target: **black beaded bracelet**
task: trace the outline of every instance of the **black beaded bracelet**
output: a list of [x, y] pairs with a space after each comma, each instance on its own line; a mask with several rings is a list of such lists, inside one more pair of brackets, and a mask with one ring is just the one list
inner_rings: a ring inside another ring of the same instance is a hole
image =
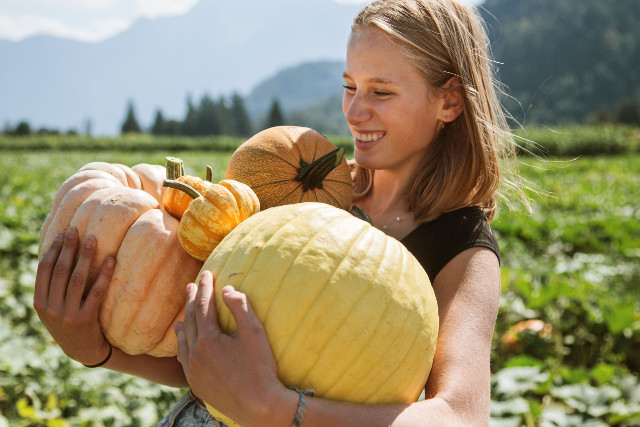
[[315, 392], [313, 389], [307, 389], [303, 390], [293, 387], [287, 387], [299, 393], [300, 397], [295, 417], [291, 426], [292, 427], [299, 427], [303, 420], [304, 414], [306, 407], [306, 402], [305, 395], [314, 396]]
[[107, 356], [102, 362], [92, 365], [88, 365], [84, 364], [82, 365], [88, 368], [96, 368], [101, 366], [105, 364], [110, 358], [111, 357], [113, 348], [111, 344], [109, 342], [109, 351]]

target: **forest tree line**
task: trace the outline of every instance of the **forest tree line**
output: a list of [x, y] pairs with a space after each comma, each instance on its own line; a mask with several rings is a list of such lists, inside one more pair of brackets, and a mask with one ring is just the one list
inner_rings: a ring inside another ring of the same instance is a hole
[[[160, 136], [206, 136], [219, 135], [247, 137], [263, 129], [286, 124], [286, 119], [278, 99], [274, 97], [267, 115], [258, 123], [254, 123], [249, 116], [244, 100], [239, 94], [235, 93], [228, 98], [222, 96], [216, 99], [207, 94], [203, 95], [197, 103], [192, 100], [191, 96], [187, 96], [186, 107], [186, 113], [182, 119], [169, 118], [164, 115], [162, 109], [158, 108], [155, 112], [153, 123], [148, 127], [141, 125], [137, 115], [134, 101], [128, 100], [125, 113], [120, 129], [121, 134], [144, 133]], [[91, 125], [89, 121], [83, 130], [71, 129], [64, 131], [46, 128], [33, 129], [27, 120], [22, 120], [14, 127], [6, 123], [2, 134], [7, 135], [24, 136], [33, 134], [50, 135], [66, 134], [70, 135], [82, 133], [86, 135], [91, 135]]]

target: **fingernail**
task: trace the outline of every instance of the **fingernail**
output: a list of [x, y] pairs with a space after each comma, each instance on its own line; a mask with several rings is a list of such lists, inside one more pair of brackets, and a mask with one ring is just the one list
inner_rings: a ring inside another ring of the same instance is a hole
[[111, 256], [110, 256], [106, 258], [106, 261], [105, 261], [108, 268], [113, 268], [115, 264], [115, 258]]
[[95, 242], [95, 238], [92, 236], [88, 236], [85, 240], [84, 244], [85, 248], [89, 249], [93, 248]]
[[75, 228], [72, 228], [72, 227], [68, 229], [66, 233], [67, 238], [71, 238], [75, 237], [76, 232]]
[[62, 233], [58, 233], [55, 238], [54, 240], [55, 242], [59, 242], [63, 240], [64, 234]]

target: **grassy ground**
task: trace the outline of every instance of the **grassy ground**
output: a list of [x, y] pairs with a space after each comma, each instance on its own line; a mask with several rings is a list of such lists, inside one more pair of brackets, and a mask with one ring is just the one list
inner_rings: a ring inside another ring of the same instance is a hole
[[[640, 425], [640, 386], [638, 380], [640, 353], [640, 196], [640, 153], [621, 156], [597, 156], [548, 161], [525, 158], [522, 167], [523, 176], [541, 190], [532, 196], [532, 215], [502, 206], [498, 217], [492, 225], [499, 239], [502, 253], [503, 292], [493, 349], [493, 381], [492, 426], [546, 425]], [[38, 232], [59, 185], [84, 164], [96, 160], [132, 165], [143, 162], [163, 164], [166, 154], [183, 158], [188, 174], [203, 176], [206, 164], [213, 166], [214, 181], [222, 179], [231, 151], [147, 149], [143, 152], [132, 150], [70, 151], [48, 150], [3, 150], [0, 176], [0, 328], [0, 425], [23, 426], [39, 425], [60, 426], [144, 426], [154, 424], [182, 392], [103, 370], [87, 370], [64, 356], [41, 325], [31, 306], [37, 256]], [[538, 318], [551, 326], [550, 334], [522, 333], [516, 347], [505, 346], [501, 340], [509, 328], [519, 320]]]

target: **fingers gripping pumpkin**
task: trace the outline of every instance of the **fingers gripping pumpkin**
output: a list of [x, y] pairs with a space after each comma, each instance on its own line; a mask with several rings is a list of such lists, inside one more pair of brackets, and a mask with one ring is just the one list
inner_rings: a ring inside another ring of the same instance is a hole
[[40, 235], [39, 256], [50, 246], [55, 236], [70, 226], [76, 226], [80, 240], [90, 234], [95, 236], [98, 243], [87, 283], [93, 283], [107, 255], [116, 255], [116, 267], [100, 310], [100, 322], [106, 337], [111, 344], [130, 354], [146, 353], [155, 356], [171, 356], [177, 354], [177, 343], [172, 324], [182, 317], [187, 284], [195, 279], [202, 263], [188, 255], [181, 247], [178, 240], [179, 221], [162, 209], [162, 181], [165, 177], [164, 168], [139, 165], [129, 168], [123, 165], [96, 162], [86, 165], [62, 184], [54, 198], [52, 208], [43, 225]]

